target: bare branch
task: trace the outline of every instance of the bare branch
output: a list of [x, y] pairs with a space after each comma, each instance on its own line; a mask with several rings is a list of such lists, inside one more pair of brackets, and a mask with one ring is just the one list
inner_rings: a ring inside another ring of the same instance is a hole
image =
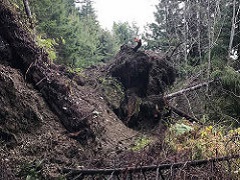
[[211, 81], [201, 83], [191, 87], [179, 90], [179, 91], [169, 94], [165, 95], [164, 97], [165, 99], [169, 99], [182, 95], [187, 92], [199, 89], [203, 87], [208, 85], [214, 81], [215, 80], [211, 80]]

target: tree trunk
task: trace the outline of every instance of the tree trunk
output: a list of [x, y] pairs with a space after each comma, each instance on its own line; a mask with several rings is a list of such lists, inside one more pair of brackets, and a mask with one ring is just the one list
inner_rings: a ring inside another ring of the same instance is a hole
[[[233, 10], [232, 19], [231, 23], [232, 21], [231, 31], [229, 43], [228, 52], [228, 60], [229, 58], [230, 59], [232, 51], [233, 42], [235, 34], [236, 17], [236, 0], [233, 0]], [[229, 64], [229, 60], [228, 61]]]
[[29, 4], [28, 0], [23, 0], [23, 2], [25, 10], [27, 16], [31, 21], [32, 15]]

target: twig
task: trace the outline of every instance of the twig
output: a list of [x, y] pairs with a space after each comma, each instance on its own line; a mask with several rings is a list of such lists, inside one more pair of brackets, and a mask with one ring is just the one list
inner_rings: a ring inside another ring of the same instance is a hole
[[39, 81], [37, 82], [35, 86], [37, 86], [44, 80], [48, 78], [46, 77], [43, 78]]
[[188, 121], [193, 122], [199, 122], [197, 123], [202, 124], [199, 120], [182, 111], [178, 109], [177, 108], [172, 106], [173, 105], [168, 105], [171, 109], [171, 110], [177, 114], [182, 117], [185, 117]]
[[33, 62], [32, 62], [28, 68], [25, 74], [25, 79], [26, 81], [26, 77], [29, 71], [32, 66]]
[[184, 92], [184, 96], [188, 104], [189, 109], [194, 118], [197, 119], [192, 109], [191, 103], [190, 103], [189, 99], [185, 93]]
[[113, 176], [114, 172], [115, 171], [113, 171], [108, 179], [109, 180], [111, 180]]
[[82, 175], [82, 173], [78, 175], [71, 180], [76, 180], [80, 178]]
[[162, 180], [166, 180], [165, 179], [161, 171], [159, 169], [159, 173], [162, 179]]
[[159, 178], [159, 168], [157, 168], [156, 173], [156, 180], [160, 179]]

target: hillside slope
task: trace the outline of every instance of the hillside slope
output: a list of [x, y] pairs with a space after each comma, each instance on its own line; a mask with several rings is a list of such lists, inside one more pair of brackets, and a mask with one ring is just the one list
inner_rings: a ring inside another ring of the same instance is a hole
[[[43, 160], [42, 164], [41, 173], [45, 178], [50, 178], [59, 173], [61, 168], [68, 165], [77, 166], [82, 166], [83, 161], [85, 161], [84, 166], [97, 166], [102, 159], [113, 158], [119, 153], [129, 148], [133, 143], [137, 136], [141, 136], [141, 133], [131, 129], [123, 123], [124, 118], [119, 114], [110, 106], [102, 89], [96, 89], [90, 82], [91, 71], [86, 71], [85, 75], [81, 75], [70, 72], [66, 67], [55, 65], [48, 59], [48, 55], [43, 49], [39, 48], [30, 32], [23, 26], [7, 1], [2, 0], [0, 6], [0, 51], [1, 55], [0, 60], [0, 90], [0, 121], [2, 122], [0, 126], [0, 137], [3, 145], [1, 151], [2, 177], [8, 174], [11, 180], [11, 173], [23, 175], [30, 172], [23, 172], [27, 165], [36, 166], [36, 161]], [[109, 73], [109, 67], [114, 68], [113, 64], [103, 67], [103, 73], [96, 69], [92, 70], [93, 73], [97, 73], [104, 77]], [[151, 57], [142, 52], [135, 53], [150, 65], [150, 61]], [[120, 103], [123, 108], [129, 105], [130, 101], [125, 104], [127, 95]], [[103, 82], [98, 78], [94, 76], [93, 81], [99, 86]], [[127, 61], [134, 59], [132, 51], [129, 56], [125, 56]], [[138, 69], [138, 63], [144, 64], [140, 61], [132, 65]], [[121, 93], [128, 94], [127, 86]], [[149, 71], [147, 74], [142, 74], [148, 79]], [[130, 46], [125, 52], [131, 50]], [[159, 100], [162, 102], [162, 95]], [[119, 63], [118, 59], [115, 62]], [[100, 159], [95, 162], [95, 159]]]

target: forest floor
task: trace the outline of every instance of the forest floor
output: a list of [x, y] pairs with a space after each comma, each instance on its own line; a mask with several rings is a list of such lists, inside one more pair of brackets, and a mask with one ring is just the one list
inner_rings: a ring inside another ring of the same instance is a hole
[[[4, 121], [2, 125], [0, 134], [2, 147], [1, 154], [2, 177], [12, 179], [11, 174], [15, 176], [16, 174], [20, 177], [33, 176], [41, 176], [45, 179], [57, 177], [61, 174], [61, 169], [65, 167], [78, 168], [93, 168], [135, 166], [139, 164], [145, 165], [159, 162], [158, 155], [162, 145], [160, 142], [164, 140], [164, 131], [166, 128], [160, 124], [153, 130], [147, 132], [142, 130], [138, 131], [130, 129], [121, 123], [116, 121], [120, 121], [112, 112], [102, 111], [104, 116], [115, 120], [114, 124], [110, 120], [106, 126], [107, 132], [104, 138], [82, 145], [76, 140], [71, 137], [75, 137], [74, 133], [70, 133], [64, 128], [59, 119], [52, 111], [39, 92], [34, 89], [32, 85], [26, 83], [22, 75], [19, 71], [8, 66], [1, 65], [0, 75], [1, 85], [0, 83], [1, 95], [1, 121]], [[137, 147], [136, 142], [142, 139], [151, 142], [151, 146], [147, 143]], [[100, 107], [105, 107], [105, 101], [99, 96], [103, 102], [96, 105]], [[85, 88], [87, 94], [93, 89]], [[133, 151], [134, 147], [140, 149], [140, 151]], [[107, 147], [101, 147], [102, 144], [107, 144]], [[107, 143], [98, 141], [109, 141]]]
[[[191, 151], [187, 150], [177, 151], [173, 150], [166, 141], [166, 133], [169, 127], [170, 119], [166, 118], [161, 118], [157, 121], [147, 121], [144, 119], [138, 123], [136, 127], [128, 128], [128, 121], [121, 120], [117, 115], [116, 107], [120, 107], [119, 97], [121, 93], [117, 91], [118, 87], [114, 80], [106, 76], [109, 72], [107, 66], [102, 66], [89, 68], [79, 74], [74, 78], [82, 77], [82, 85], [77, 88], [72, 84], [71, 94], [62, 98], [72, 98], [73, 94], [81, 92], [80, 98], [86, 99], [94, 108], [90, 115], [84, 116], [91, 123], [89, 127], [93, 129], [94, 137], [86, 138], [86, 141], [79, 138], [79, 131], [72, 132], [66, 129], [60, 116], [55, 114], [48, 99], [37, 89], [31, 84], [26, 81], [22, 72], [5, 64], [0, 65], [0, 116], [1, 124], [0, 128], [1, 148], [0, 177], [3, 179], [22, 179], [27, 178], [58, 179], [63, 178], [72, 179], [73, 177], [63, 173], [64, 168], [86, 169], [91, 168], [118, 168], [139, 167], [147, 165], [153, 165], [180, 162], [191, 160], [192, 156]], [[199, 177], [198, 173], [192, 171], [190, 176]], [[181, 179], [182, 175], [175, 175], [174, 179]], [[151, 114], [148, 118], [152, 117], [155, 118], [155, 114]], [[66, 106], [61, 106], [63, 113]], [[132, 104], [129, 100], [127, 107]], [[75, 98], [75, 103], [80, 100]], [[138, 107], [135, 103], [134, 109]], [[87, 136], [89, 131], [85, 131]], [[85, 109], [90, 107], [81, 107]], [[208, 172], [205, 168], [204, 172]]]

